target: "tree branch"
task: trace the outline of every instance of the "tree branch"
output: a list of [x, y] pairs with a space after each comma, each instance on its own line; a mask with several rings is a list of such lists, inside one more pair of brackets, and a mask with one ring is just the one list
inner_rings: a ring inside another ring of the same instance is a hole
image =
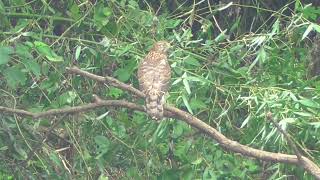
[[[199, 119], [186, 112], [172, 106], [166, 105], [164, 109], [165, 109], [165, 116], [174, 118], [179, 119], [187, 123], [193, 127], [206, 134], [219, 143], [224, 149], [232, 152], [239, 153], [245, 156], [252, 157], [262, 160], [267, 161], [271, 161], [284, 163], [293, 164], [303, 167], [304, 169], [308, 171], [318, 179], [320, 179], [320, 168], [313, 162], [307, 158], [301, 155], [301, 160], [298, 159], [296, 155], [291, 155], [280, 153], [274, 153], [252, 148], [241, 144], [235, 141], [229, 139], [215, 129]], [[45, 112], [35, 113], [17, 109], [12, 109], [0, 106], [0, 111], [7, 113], [11, 113], [18, 114], [24, 116], [30, 116], [34, 118], [63, 114], [67, 114], [76, 113], [87, 111], [100, 107], [106, 106], [117, 107], [122, 107], [130, 109], [144, 112], [144, 108], [142, 106], [122, 100], [103, 100], [98, 97], [94, 95], [95, 102], [84, 105], [61, 109], [53, 109]], [[67, 73], [77, 74], [91, 79], [102, 83], [106, 83], [110, 85], [130, 92], [140, 97], [144, 97], [144, 94], [140, 91], [131, 86], [121, 82], [111, 77], [103, 77], [92, 74], [88, 72], [83, 71], [76, 67], [72, 67], [67, 69]]]

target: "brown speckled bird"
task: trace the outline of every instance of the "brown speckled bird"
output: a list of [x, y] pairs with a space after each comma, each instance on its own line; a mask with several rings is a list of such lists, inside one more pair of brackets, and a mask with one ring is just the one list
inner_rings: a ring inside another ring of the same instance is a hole
[[163, 108], [165, 101], [164, 97], [169, 88], [169, 84], [171, 76], [171, 71], [167, 56], [167, 52], [170, 47], [169, 43], [165, 41], [157, 41], [153, 46], [153, 47], [144, 59], [143, 59], [138, 68], [138, 77], [140, 89], [146, 96], [145, 103], [146, 101], [146, 110], [152, 119], [159, 120], [163, 119]]

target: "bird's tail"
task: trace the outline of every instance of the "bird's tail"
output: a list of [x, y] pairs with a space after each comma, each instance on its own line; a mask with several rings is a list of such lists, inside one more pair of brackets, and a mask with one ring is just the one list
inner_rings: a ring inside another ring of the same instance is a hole
[[162, 120], [163, 116], [164, 109], [163, 108], [165, 100], [164, 99], [164, 93], [160, 92], [156, 90], [150, 90], [146, 95], [146, 107], [147, 113], [152, 119], [157, 120]]

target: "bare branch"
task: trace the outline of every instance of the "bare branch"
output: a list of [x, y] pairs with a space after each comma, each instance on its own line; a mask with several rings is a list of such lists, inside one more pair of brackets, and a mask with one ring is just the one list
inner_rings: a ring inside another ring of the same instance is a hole
[[[186, 112], [172, 106], [166, 105], [165, 108], [165, 117], [171, 117], [176, 118], [184, 121], [193, 127], [208, 135], [213, 139], [219, 143], [224, 149], [250, 157], [253, 157], [261, 160], [279, 162], [283, 163], [294, 164], [302, 167], [308, 171], [312, 174], [318, 179], [320, 179], [320, 168], [313, 162], [307, 158], [301, 155], [301, 160], [298, 159], [296, 155], [291, 155], [280, 153], [274, 153], [252, 148], [241, 144], [235, 141], [229, 139], [215, 129], [199, 119]], [[30, 116], [36, 118], [47, 116], [63, 114], [79, 113], [91, 110], [96, 108], [105, 106], [118, 107], [122, 107], [130, 109], [144, 112], [144, 108], [136, 104], [121, 100], [103, 100], [96, 96], [94, 96], [95, 102], [84, 105], [61, 109], [53, 109], [45, 112], [37, 113], [33, 113], [22, 110], [6, 108], [0, 106], [0, 111], [8, 113], [12, 113], [17, 114], [24, 116]], [[68, 73], [78, 74], [97, 81], [103, 83], [107, 83], [112, 86], [117, 87], [130, 92], [140, 97], [144, 97], [144, 94], [140, 91], [129, 85], [123, 83], [111, 77], [103, 77], [99, 76], [83, 71], [77, 67], [73, 67], [68, 69]]]
[[[317, 178], [320, 179], [320, 169], [317, 165], [307, 158], [301, 155], [301, 160], [298, 159], [296, 155], [290, 155], [281, 153], [277, 153], [269, 152], [252, 148], [231, 140], [227, 138], [217, 130], [205, 123], [199, 119], [186, 112], [174, 107], [166, 105], [165, 107], [166, 113], [170, 112], [175, 115], [169, 117], [174, 117], [182, 120], [204, 133], [208, 134], [212, 138], [218, 142], [224, 149], [247, 156], [267, 161], [270, 161], [286, 163], [295, 164], [303, 167]], [[108, 83], [113, 86], [117, 87], [130, 92], [140, 97], [144, 97], [144, 94], [140, 91], [131, 86], [125, 84], [111, 77], [103, 77], [99, 76], [83, 71], [77, 67], [73, 67], [68, 69], [71, 73], [82, 75], [84, 76], [100, 82]], [[100, 77], [104, 81], [99, 81]]]
[[140, 91], [131, 86], [121, 82], [118, 80], [112, 77], [107, 76], [105, 77], [99, 76], [82, 70], [77, 67], [73, 66], [75, 67], [66, 68], [69, 73], [76, 74], [83, 76], [101, 83], [105, 83], [110, 85], [130, 92], [140, 97], [145, 97], [145, 95]]

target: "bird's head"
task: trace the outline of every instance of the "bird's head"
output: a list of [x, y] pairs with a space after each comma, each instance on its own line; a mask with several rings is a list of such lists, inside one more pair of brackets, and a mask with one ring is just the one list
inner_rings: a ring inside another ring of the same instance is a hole
[[170, 47], [170, 43], [166, 41], [159, 41], [157, 42], [156, 42], [153, 46], [152, 50], [162, 53], [167, 53]]

